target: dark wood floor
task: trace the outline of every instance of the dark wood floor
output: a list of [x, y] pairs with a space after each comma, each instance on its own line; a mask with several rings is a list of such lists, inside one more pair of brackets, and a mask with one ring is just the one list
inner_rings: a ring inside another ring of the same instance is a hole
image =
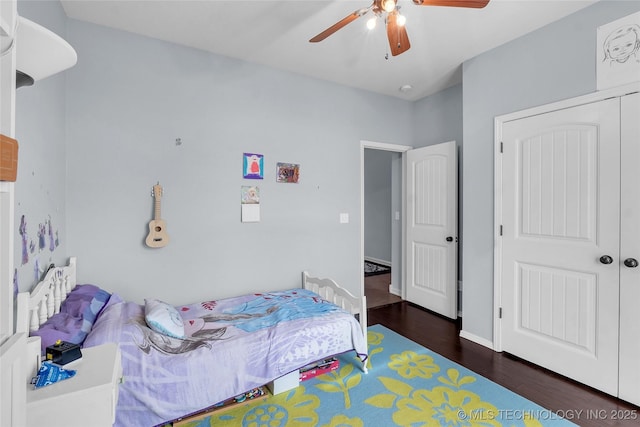
[[618, 426], [623, 427], [640, 426], [640, 408], [625, 402], [503, 353], [498, 353], [478, 344], [459, 337], [460, 326], [459, 322], [449, 320], [429, 312], [403, 300], [403, 302], [382, 306], [368, 310], [368, 325], [380, 324], [499, 384], [540, 405], [561, 415], [580, 426], [589, 427], [599, 427]]

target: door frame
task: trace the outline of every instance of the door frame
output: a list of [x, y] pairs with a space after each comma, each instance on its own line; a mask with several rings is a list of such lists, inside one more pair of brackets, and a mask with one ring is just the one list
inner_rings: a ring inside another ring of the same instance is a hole
[[640, 91], [640, 82], [596, 92], [581, 96], [539, 106], [495, 117], [494, 122], [494, 268], [493, 273], [494, 277], [493, 338], [493, 349], [498, 352], [502, 352], [502, 332], [500, 312], [502, 304], [501, 298], [502, 286], [502, 240], [500, 236], [500, 227], [502, 223], [502, 200], [503, 196], [502, 185], [502, 158], [501, 154], [502, 136], [502, 127], [507, 122], [545, 113], [600, 101], [612, 97], [619, 97]]
[[[414, 148], [413, 146], [399, 145], [395, 144], [361, 140], [360, 143], [360, 268], [360, 285], [361, 295], [365, 296], [364, 274], [362, 274], [362, 270], [364, 263], [364, 157], [365, 149], [372, 149], [391, 152], [397, 152], [402, 154], [402, 179], [401, 190], [402, 206], [404, 207], [406, 199], [406, 194], [404, 176], [406, 164], [405, 152]], [[404, 260], [405, 256], [404, 252], [405, 236], [405, 214], [403, 209], [402, 217], [401, 248], [401, 288], [401, 297], [405, 300], [405, 275]]]
[[[3, 181], [0, 184], [0, 341], [14, 333], [14, 289], [13, 285], [14, 271], [14, 237], [15, 195], [15, 183]], [[10, 137], [15, 137], [16, 65], [15, 30], [18, 18], [17, 7], [17, 2], [13, 0], [0, 2], [0, 26], [7, 35], [6, 39], [12, 40], [0, 57], [0, 104], [0, 133]]]

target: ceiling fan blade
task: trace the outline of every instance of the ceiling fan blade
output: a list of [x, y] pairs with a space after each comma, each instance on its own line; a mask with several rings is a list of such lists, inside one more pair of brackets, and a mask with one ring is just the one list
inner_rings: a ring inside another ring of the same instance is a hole
[[410, 49], [410, 44], [405, 25], [398, 25], [397, 21], [398, 13], [396, 12], [388, 14], [387, 19], [387, 34], [391, 50], [392, 56], [396, 56]]
[[427, 6], [445, 6], [454, 7], [477, 8], [484, 8], [489, 2], [489, 0], [413, 0], [414, 4], [418, 5]]
[[369, 8], [365, 8], [355, 11], [335, 24], [328, 28], [309, 40], [311, 43], [319, 42], [323, 40], [366, 13], [372, 8], [370, 6]]

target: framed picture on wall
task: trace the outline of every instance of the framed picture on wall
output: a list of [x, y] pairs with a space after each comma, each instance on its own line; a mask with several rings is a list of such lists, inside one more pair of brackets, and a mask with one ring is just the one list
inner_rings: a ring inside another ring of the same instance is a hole
[[259, 187], [255, 186], [241, 186], [241, 204], [260, 204]]
[[634, 82], [640, 81], [640, 11], [597, 28], [597, 53], [596, 57], [597, 91]]
[[277, 163], [276, 181], [282, 183], [298, 183], [299, 177], [299, 164], [283, 163]]
[[246, 179], [263, 179], [264, 163], [264, 157], [262, 154], [248, 153], [243, 153], [243, 177]]

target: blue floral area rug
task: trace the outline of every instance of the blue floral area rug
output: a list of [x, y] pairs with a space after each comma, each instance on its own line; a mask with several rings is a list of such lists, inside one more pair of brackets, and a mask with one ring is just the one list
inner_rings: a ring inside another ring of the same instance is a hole
[[571, 426], [575, 425], [536, 404], [479, 375], [379, 325], [369, 327], [369, 373], [364, 375], [353, 353], [341, 355], [339, 368], [329, 373], [304, 381], [295, 389], [221, 413], [210, 413], [205, 417], [187, 424], [191, 427], [217, 426], [250, 427], [379, 427], [396, 426], [471, 427], [506, 426], [510, 427], [559, 426]]

